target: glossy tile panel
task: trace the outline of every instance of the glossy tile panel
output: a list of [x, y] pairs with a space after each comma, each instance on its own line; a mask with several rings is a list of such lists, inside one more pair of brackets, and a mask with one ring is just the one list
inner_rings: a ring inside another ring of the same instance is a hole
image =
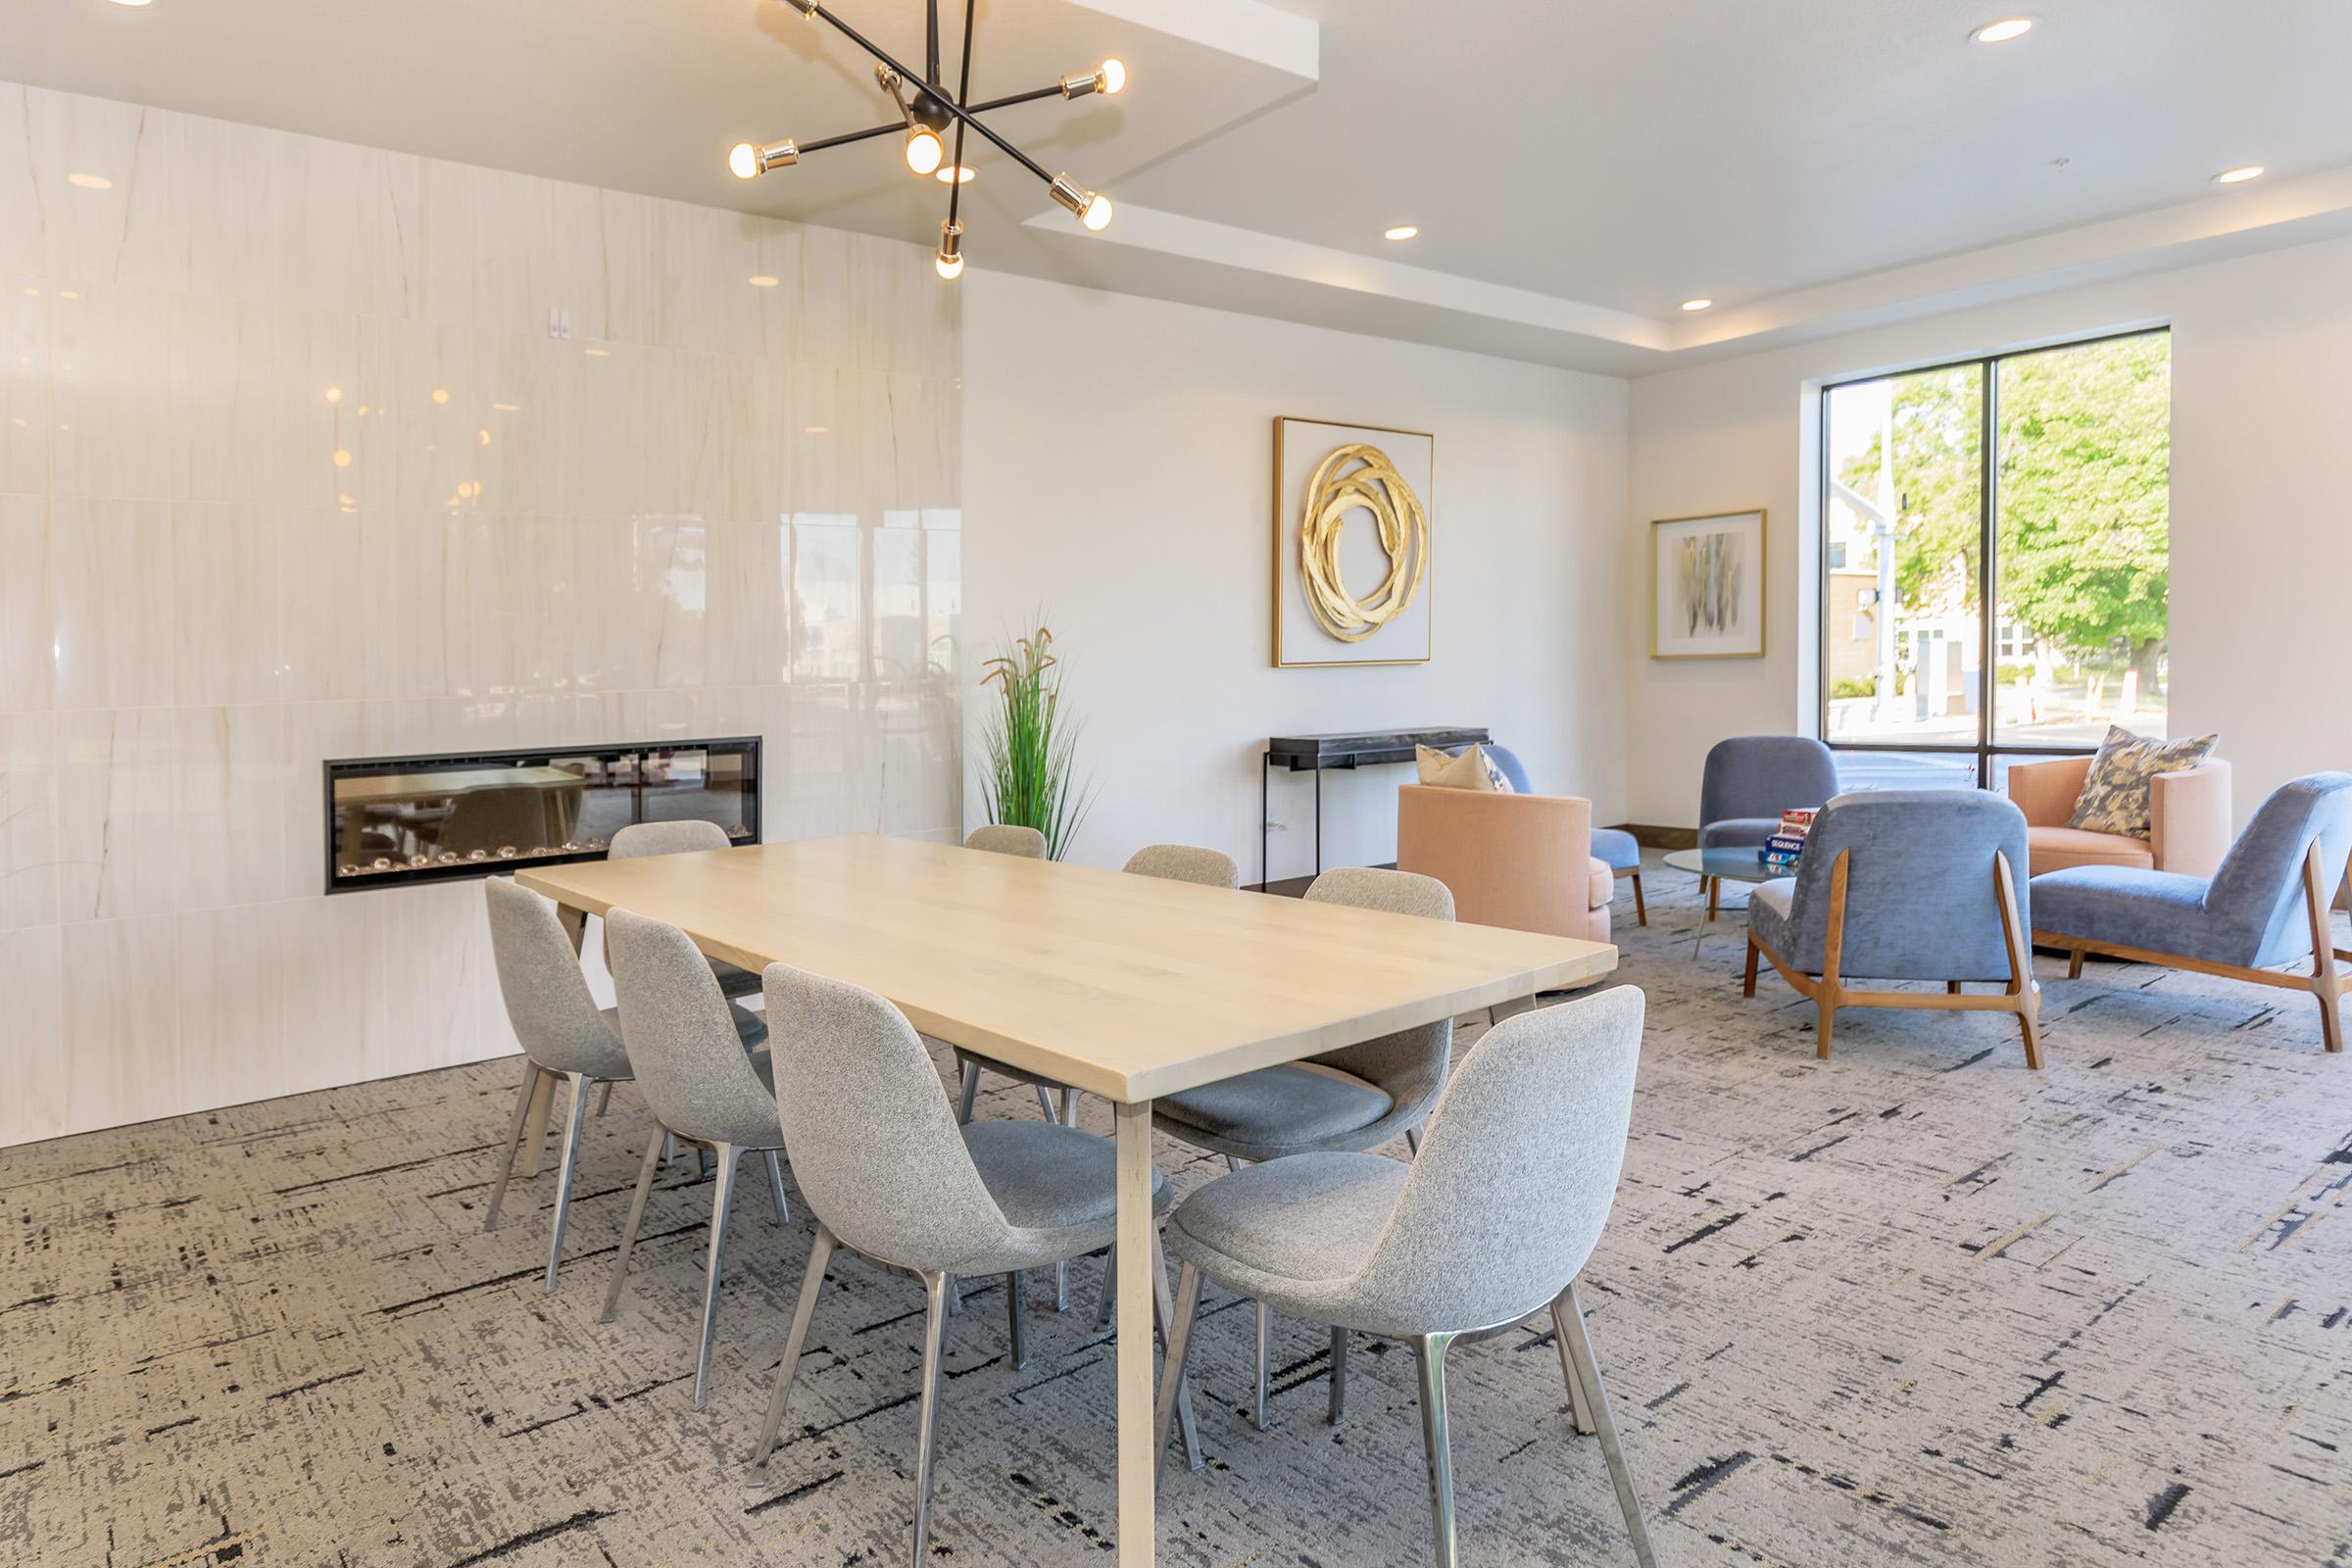
[[21, 1093], [0, 1100], [0, 1145], [509, 1052], [476, 889], [464, 885], [322, 898], [320, 760], [338, 757], [758, 733], [767, 740], [765, 819], [772, 837], [872, 829], [952, 837], [960, 825], [959, 318], [924, 248], [0, 83], [0, 994], [11, 996]]

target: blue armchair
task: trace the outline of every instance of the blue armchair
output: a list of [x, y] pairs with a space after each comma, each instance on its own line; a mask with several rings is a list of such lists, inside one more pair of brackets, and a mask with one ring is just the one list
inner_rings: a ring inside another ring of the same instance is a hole
[[[2023, 870], [2029, 863], [2027, 825], [2021, 810], [2004, 798], [1974, 790], [1901, 790], [1839, 795], [1816, 817], [1796, 875], [1758, 885], [1749, 899], [1750, 934], [1742, 995], [1754, 997], [1759, 954], [1818, 1007], [1817, 1057], [1830, 1056], [1835, 1013], [1842, 1006], [2008, 1011], [2017, 1017], [2028, 1067], [2039, 1068], [2038, 989], [2033, 977]], [[1848, 983], [1853, 978], [1945, 981], [1944, 993], [1860, 990]], [[1998, 994], [1962, 992], [1971, 981], [2002, 984]]]
[[[1821, 807], [1839, 792], [1837, 764], [1828, 747], [1818, 740], [1793, 734], [1733, 737], [1717, 743], [1706, 757], [1702, 776], [1698, 848], [1760, 846], [1777, 829], [1784, 809]], [[1721, 891], [1720, 880], [1702, 877], [1702, 889], [1709, 899], [1708, 919], [1717, 916]]]
[[[1640, 848], [1633, 834], [1623, 829], [1595, 827], [1591, 830], [1591, 857], [1607, 864], [1613, 877], [1630, 879], [1636, 901], [1638, 924], [1646, 926], [1645, 899], [1641, 874]], [[1513, 751], [1499, 745], [1486, 742], [1481, 748], [1495, 763], [1518, 795], [1534, 794], [1528, 772]], [[1466, 747], [1448, 748], [1449, 755], [1459, 757]]]
[[[2048, 872], [2032, 880], [2036, 943], [2071, 951], [2070, 978], [2081, 975], [2084, 954], [2097, 954], [2314, 994], [2322, 1010], [2324, 1048], [2331, 1054], [2343, 1051], [2344, 1035], [2339, 1003], [2352, 988], [2352, 953], [2334, 947], [2328, 907], [2352, 861], [2352, 774], [2328, 771], [2289, 781], [2266, 800], [2211, 878], [2117, 865], [2083, 865]], [[2277, 972], [2309, 959], [2309, 974]]]

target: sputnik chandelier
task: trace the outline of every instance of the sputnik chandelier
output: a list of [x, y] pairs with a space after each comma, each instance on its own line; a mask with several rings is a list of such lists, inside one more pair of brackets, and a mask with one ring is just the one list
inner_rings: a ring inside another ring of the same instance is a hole
[[[905, 165], [916, 175], [933, 175], [950, 187], [949, 204], [935, 263], [940, 277], [953, 280], [960, 276], [964, 264], [959, 207], [961, 187], [977, 173], [963, 160], [966, 127], [978, 133], [1049, 186], [1050, 195], [1090, 231], [1101, 231], [1112, 220], [1112, 205], [1106, 197], [1082, 187], [1066, 173], [1052, 174], [978, 118], [990, 112], [1057, 95], [1070, 101], [1093, 93], [1115, 94], [1125, 86], [1126, 71], [1119, 59], [1107, 59], [1092, 71], [1067, 74], [1052, 85], [976, 104], [970, 101], [974, 0], [965, 0], [959, 80], [952, 96], [941, 79], [939, 0], [926, 0], [926, 71], [919, 76], [834, 15], [820, 0], [782, 0], [812, 23], [821, 19], [876, 60], [876, 83], [897, 109], [898, 118], [874, 127], [800, 144], [790, 138], [766, 144], [740, 143], [731, 150], [728, 169], [740, 179], [751, 180], [774, 169], [792, 166], [809, 153], [884, 135], [902, 134]], [[945, 132], [954, 122], [954, 161], [946, 160]]]

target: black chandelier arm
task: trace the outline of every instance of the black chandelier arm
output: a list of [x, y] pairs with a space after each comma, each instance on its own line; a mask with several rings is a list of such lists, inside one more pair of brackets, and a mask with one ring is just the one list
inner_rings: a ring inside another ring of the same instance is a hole
[[1043, 182], [1051, 187], [1054, 176], [961, 106], [937, 88], [936, 84], [921, 78], [836, 16], [825, 5], [817, 4], [812, 12], [882, 64], [898, 74], [902, 78], [919, 80], [960, 124], [968, 125], [1025, 168]]
[[[970, 84], [976, 0], [966, 0], [962, 38], [960, 78], [956, 101], [959, 108], [968, 102]], [[958, 119], [950, 182], [951, 196], [948, 220], [951, 229], [957, 223], [960, 194], [964, 172], [964, 122]], [[931, 0], [934, 20], [936, 16], [936, 0]]]
[[798, 151], [804, 157], [811, 153], [875, 137], [905, 131], [905, 121], [896, 121], [862, 130], [837, 135], [798, 145]]
[[1057, 82], [1032, 91], [1010, 95], [968, 107], [970, 113], [976, 115], [985, 114], [1001, 109], [1051, 97], [1061, 96], [1063, 92]]

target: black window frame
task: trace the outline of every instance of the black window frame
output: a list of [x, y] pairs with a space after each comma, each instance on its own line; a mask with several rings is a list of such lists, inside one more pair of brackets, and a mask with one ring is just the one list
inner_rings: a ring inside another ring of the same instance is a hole
[[[2010, 360], [2133, 338], [2171, 334], [2172, 323], [2163, 322], [1836, 379], [1818, 387], [1816, 590], [1815, 731], [1832, 752], [1973, 757], [1978, 789], [1993, 789], [1995, 759], [2005, 756], [2026, 759], [2092, 755], [2096, 746], [2000, 743], [1994, 706], [1997, 697], [1998, 595], [1996, 537], [1998, 524], [1998, 366]], [[1829, 514], [1833, 491], [1830, 471], [1831, 395], [1843, 387], [1975, 367], [1982, 376], [1979, 486], [1980, 658], [1977, 740], [1972, 744], [1838, 741], [1830, 734]]]

